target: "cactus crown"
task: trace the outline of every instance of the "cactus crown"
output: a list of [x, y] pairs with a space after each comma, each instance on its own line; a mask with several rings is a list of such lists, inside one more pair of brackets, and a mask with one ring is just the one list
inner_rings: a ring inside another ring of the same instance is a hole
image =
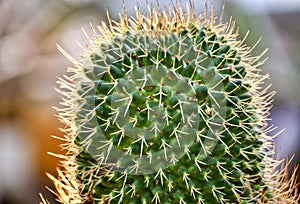
[[228, 203], [298, 203], [298, 198], [291, 181], [286, 180], [285, 168], [280, 172], [275, 171], [280, 162], [273, 158], [273, 139], [268, 134], [267, 116], [274, 93], [261, 88], [268, 75], [262, 75], [259, 67], [266, 61], [262, 57], [265, 52], [258, 56], [251, 56], [252, 47], [244, 45], [244, 40], [239, 40], [234, 21], [224, 23], [221, 17], [216, 19], [212, 8], [205, 15], [195, 16], [193, 6], [189, 6], [186, 14], [178, 5], [166, 11], [149, 7], [148, 17], [136, 9], [136, 18], [128, 19], [125, 10], [117, 23], [109, 19], [108, 25], [104, 23], [98, 27], [101, 34], [94, 33], [93, 37], [87, 36], [90, 44], [84, 50], [82, 60], [77, 61], [60, 49], [75, 65], [67, 70], [73, 74], [59, 79], [65, 108], [58, 110], [61, 121], [66, 124], [64, 148], [69, 152], [61, 157], [64, 171], [59, 171], [59, 179], [52, 178], [57, 188], [58, 199], [63, 203]]

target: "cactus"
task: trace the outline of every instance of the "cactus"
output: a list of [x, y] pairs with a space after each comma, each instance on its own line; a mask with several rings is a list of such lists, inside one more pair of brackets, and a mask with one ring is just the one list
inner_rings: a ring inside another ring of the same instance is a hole
[[264, 82], [269, 76], [261, 73], [260, 67], [264, 62], [263, 53], [258, 56], [251, 56], [252, 47], [245, 46], [244, 40], [238, 40], [238, 33], [233, 21], [224, 23], [222, 19], [214, 16], [213, 7], [205, 15], [195, 16], [193, 6], [188, 6], [187, 14], [178, 6], [168, 10], [155, 9], [149, 5], [148, 17], [136, 8], [136, 19], [128, 19], [125, 9], [118, 22], [108, 19], [108, 25], [104, 23], [99, 27], [100, 34], [94, 33], [93, 37], [87, 36], [89, 44], [84, 50], [82, 59], [77, 61], [60, 49], [75, 65], [67, 70], [72, 73], [58, 80], [65, 108], [59, 109], [59, 118], [66, 126], [63, 148], [67, 151], [66, 155], [61, 155], [63, 170], [59, 170], [59, 179], [50, 176], [56, 185], [58, 200], [62, 203], [181, 203], [204, 203], [208, 204], [221, 203], [298, 203], [299, 199], [293, 179], [287, 180], [286, 167], [278, 171], [278, 167], [282, 162], [274, 158], [273, 137], [268, 135], [270, 128], [266, 122], [274, 93], [263, 87]]

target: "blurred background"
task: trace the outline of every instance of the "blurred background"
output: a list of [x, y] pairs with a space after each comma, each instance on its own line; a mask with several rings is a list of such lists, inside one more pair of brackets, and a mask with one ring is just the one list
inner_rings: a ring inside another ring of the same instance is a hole
[[[63, 135], [58, 129], [63, 126], [56, 119], [52, 106], [59, 106], [59, 96], [55, 91], [57, 77], [62, 75], [71, 64], [57, 51], [56, 44], [60, 45], [69, 53], [76, 58], [80, 57], [81, 48], [74, 42], [77, 41], [84, 46], [86, 41], [81, 29], [85, 29], [87, 33], [91, 34], [90, 23], [97, 25], [106, 19], [106, 9], [110, 10], [112, 18], [116, 19], [122, 7], [123, 0], [28, 0], [24, 1], [14, 0], [0, 0], [0, 162], [0, 204], [30, 204], [39, 202], [38, 192], [42, 192], [52, 203], [56, 203], [52, 194], [44, 186], [52, 188], [52, 184], [46, 176], [45, 171], [56, 175], [55, 170], [58, 160], [46, 153], [49, 152], [60, 153], [59, 142], [50, 135]], [[300, 153], [300, 28], [300, 0], [238, 0], [212, 1], [195, 0], [195, 6], [198, 13], [203, 12], [205, 7], [205, 2], [214, 6], [217, 13], [221, 11], [222, 3], [225, 3], [225, 21], [232, 15], [240, 28], [241, 38], [249, 29], [251, 32], [245, 43], [252, 45], [263, 35], [262, 43], [253, 51], [258, 54], [266, 47], [271, 48], [267, 54], [270, 58], [264, 67], [264, 71], [271, 73], [273, 88], [277, 92], [271, 113], [272, 121], [269, 123], [278, 126], [278, 130], [287, 128], [276, 140], [276, 151], [280, 152], [282, 158], [296, 154], [293, 165], [299, 163]], [[130, 15], [134, 14], [133, 6], [137, 0], [133, 1], [125, 0]], [[161, 1], [162, 8], [172, 5], [171, 1]], [[140, 6], [145, 11], [145, 0], [140, 0]], [[185, 0], [179, 0], [179, 4], [185, 5]], [[149, 1], [155, 5], [157, 0]]]

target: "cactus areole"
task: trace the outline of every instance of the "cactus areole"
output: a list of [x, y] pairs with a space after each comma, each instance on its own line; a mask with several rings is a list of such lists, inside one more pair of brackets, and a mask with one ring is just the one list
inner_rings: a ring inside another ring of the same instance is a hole
[[137, 8], [135, 18], [128, 18], [124, 10], [117, 22], [110, 20], [98, 27], [99, 34], [95, 31], [93, 36], [87, 36], [89, 42], [83, 53], [81, 60], [75, 60], [59, 48], [75, 65], [67, 70], [71, 73], [60, 79], [59, 82], [65, 108], [59, 109], [59, 119], [66, 124], [64, 149], [68, 151], [66, 155], [61, 155], [64, 171], [59, 170], [59, 179], [53, 178], [57, 191], [58, 200], [63, 203], [126, 203], [146, 204], [150, 203], [179, 204], [203, 203], [208, 204], [225, 203], [298, 203], [299, 198], [291, 181], [286, 179], [285, 171], [274, 171], [280, 162], [273, 158], [273, 138], [267, 134], [269, 129], [266, 120], [274, 92], [268, 92], [263, 84], [268, 75], [261, 74], [260, 67], [266, 59], [262, 59], [264, 52], [258, 56], [251, 56], [252, 47], [244, 46], [244, 40], [238, 40], [238, 34], [233, 21], [223, 22], [222, 17], [216, 18], [212, 8], [203, 15], [195, 16], [193, 6], [188, 6], [185, 13], [177, 6], [166, 11], [149, 6], [149, 12], [145, 15]]

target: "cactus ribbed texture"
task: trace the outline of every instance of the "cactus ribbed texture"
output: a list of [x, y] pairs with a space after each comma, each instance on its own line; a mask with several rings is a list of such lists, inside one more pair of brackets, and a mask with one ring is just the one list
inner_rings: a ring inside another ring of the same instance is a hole
[[90, 44], [84, 50], [82, 60], [77, 61], [60, 49], [75, 65], [67, 70], [72, 74], [59, 79], [65, 109], [58, 109], [60, 120], [66, 124], [64, 149], [68, 150], [66, 155], [61, 155], [64, 171], [59, 171], [59, 179], [52, 178], [57, 188], [58, 199], [63, 203], [134, 203], [138, 204], [159, 203], [204, 203], [209, 204], [222, 203], [298, 203], [299, 199], [293, 179], [287, 180], [286, 167], [280, 171], [276, 171], [281, 162], [273, 158], [273, 138], [267, 134], [271, 129], [266, 122], [274, 92], [268, 92], [268, 88], [262, 88], [267, 75], [262, 74], [259, 67], [266, 61], [262, 57], [265, 52], [258, 56], [251, 56], [252, 47], [244, 46], [244, 40], [238, 40], [238, 33], [232, 20], [224, 24], [221, 18], [216, 18], [212, 9], [204, 15], [195, 16], [193, 6], [188, 6], [186, 14], [179, 6], [164, 12], [149, 6], [148, 17], [136, 9], [136, 19], [128, 19], [124, 10], [118, 22], [111, 21], [98, 27], [101, 34], [94, 33], [92, 37], [87, 36]]

